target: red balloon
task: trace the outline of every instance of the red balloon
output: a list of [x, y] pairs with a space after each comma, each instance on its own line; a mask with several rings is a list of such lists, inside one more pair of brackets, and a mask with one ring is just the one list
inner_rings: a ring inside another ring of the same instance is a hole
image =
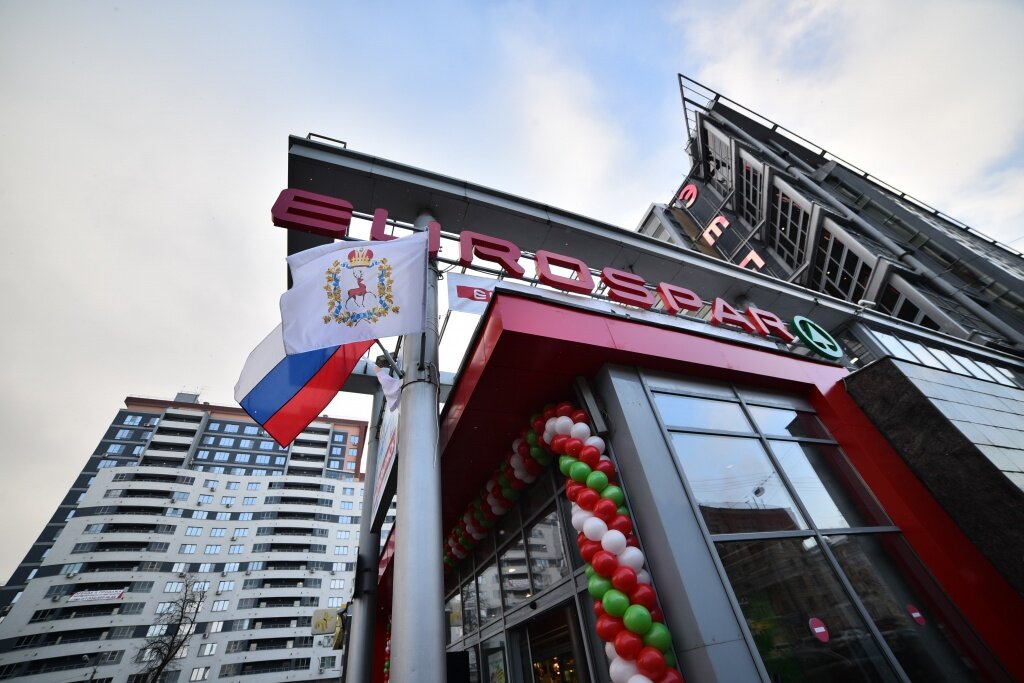
[[587, 540], [581, 544], [580, 549], [581, 558], [586, 562], [591, 562], [595, 554], [602, 549], [600, 543], [593, 541]]
[[611, 521], [617, 514], [617, 507], [614, 501], [599, 497], [599, 499], [593, 507], [593, 511], [596, 516], [606, 522]]
[[528, 486], [526, 482], [520, 479], [514, 477], [510, 482], [510, 487], [516, 490], [521, 490]]
[[583, 441], [574, 438], [570, 438], [564, 443], [565, 453], [575, 457], [579, 457], [581, 451], [584, 447]]
[[515, 470], [509, 465], [505, 465], [501, 473], [510, 481], [515, 479]]
[[627, 545], [638, 548], [640, 548], [640, 543], [636, 536], [630, 533], [627, 537]]
[[545, 422], [551, 418], [556, 417], [555, 410], [554, 406], [549, 405], [544, 407], [543, 416]]
[[517, 449], [518, 453], [525, 458], [530, 455], [530, 446], [525, 440], [520, 443]]
[[618, 562], [615, 556], [603, 549], [595, 552], [590, 562], [596, 573], [604, 577], [611, 577], [618, 566]]
[[649, 610], [654, 610], [657, 606], [656, 593], [650, 584], [638, 583], [629, 595], [631, 604], [638, 604], [643, 606]]
[[544, 433], [546, 425], [546, 420], [538, 418], [537, 420], [533, 421], [531, 425], [533, 429], [538, 435], [542, 435]]
[[581, 484], [568, 479], [565, 488], [566, 497], [571, 501], [576, 501], [578, 495], [581, 491]]
[[565, 447], [566, 443], [569, 439], [569, 435], [557, 434], [552, 440], [550, 447], [553, 452], [557, 454], [565, 454]]
[[588, 420], [588, 416], [586, 412], [582, 410], [575, 410], [570, 416], [574, 423], [586, 423]]
[[616, 652], [619, 656], [629, 660], [635, 659], [644, 646], [642, 637], [634, 632], [624, 629], [615, 636], [614, 645]]
[[574, 410], [574, 406], [568, 402], [564, 402], [557, 405], [555, 409], [555, 413], [557, 417], [565, 416], [569, 416]]
[[624, 534], [627, 538], [631, 536], [633, 527], [631, 519], [625, 515], [617, 514], [608, 522], [608, 528], [617, 530]]
[[613, 617], [609, 615], [605, 614], [597, 618], [596, 629], [597, 633], [602, 640], [606, 642], [610, 642], [614, 640], [618, 633], [624, 630], [622, 619]]
[[528, 455], [523, 457], [523, 468], [530, 476], [537, 476], [543, 467], [533, 458]]
[[594, 602], [594, 612], [596, 617], [600, 617], [606, 613], [603, 607], [602, 601], [598, 600]]
[[613, 587], [622, 592], [629, 595], [633, 589], [637, 586], [637, 580], [636, 573], [632, 568], [624, 566], [620, 566], [612, 574], [611, 579]]
[[582, 532], [578, 532], [576, 539], [577, 545], [578, 547], [582, 548], [582, 544], [588, 540], [585, 536]]
[[657, 679], [657, 683], [685, 683], [684, 679], [679, 671], [675, 669], [668, 669], [662, 676], [661, 678]]
[[484, 517], [489, 521], [495, 521], [497, 517], [493, 511], [489, 506], [484, 506], [481, 510]]
[[650, 646], [647, 646], [642, 648], [636, 657], [636, 664], [640, 673], [651, 679], [657, 679], [665, 673], [667, 669], [663, 654], [655, 648]]
[[660, 609], [654, 608], [649, 610], [651, 614], [653, 621], [661, 623], [664, 623], [664, 616]]
[[581, 491], [577, 494], [576, 503], [582, 508], [589, 511], [594, 509], [599, 502], [607, 499], [602, 499], [598, 493], [592, 489], [588, 488], [584, 486]]
[[594, 469], [603, 472], [609, 479], [609, 481], [613, 481], [616, 476], [616, 470], [613, 464], [610, 460], [599, 460]]
[[600, 461], [600, 454], [597, 448], [593, 446], [585, 445], [581, 448], [578, 456], [579, 460], [585, 463], [594, 470]]

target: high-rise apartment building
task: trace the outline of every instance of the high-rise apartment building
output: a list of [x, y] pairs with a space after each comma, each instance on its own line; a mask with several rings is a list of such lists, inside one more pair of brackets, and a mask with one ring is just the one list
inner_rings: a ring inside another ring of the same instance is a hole
[[339, 608], [351, 598], [363, 495], [360, 467], [367, 423], [324, 416], [315, 421], [287, 448], [280, 447], [240, 409], [200, 403], [196, 394], [179, 394], [173, 401], [128, 397], [48, 524], [0, 594], [0, 679], [51, 681], [136, 681], [146, 662], [139, 660], [147, 639], [162, 628], [160, 618], [187, 585], [204, 594], [194, 633], [162, 681], [193, 681], [229, 678], [248, 682], [337, 680], [340, 661], [331, 636], [311, 636], [313, 610]]

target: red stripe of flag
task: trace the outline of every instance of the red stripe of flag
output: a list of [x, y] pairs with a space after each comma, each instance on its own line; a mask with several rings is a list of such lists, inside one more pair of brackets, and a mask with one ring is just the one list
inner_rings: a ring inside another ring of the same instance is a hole
[[282, 446], [289, 444], [316, 418], [337, 394], [363, 354], [373, 345], [375, 341], [371, 340], [342, 345], [305, 385], [302, 389], [263, 425], [264, 429]]

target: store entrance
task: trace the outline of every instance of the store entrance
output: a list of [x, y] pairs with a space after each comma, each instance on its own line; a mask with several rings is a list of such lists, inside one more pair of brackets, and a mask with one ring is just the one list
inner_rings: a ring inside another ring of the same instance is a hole
[[570, 602], [563, 605], [555, 607], [532, 619], [518, 629], [521, 669], [525, 681], [536, 683], [563, 683], [588, 681], [585, 650], [581, 640], [578, 616], [574, 604]]

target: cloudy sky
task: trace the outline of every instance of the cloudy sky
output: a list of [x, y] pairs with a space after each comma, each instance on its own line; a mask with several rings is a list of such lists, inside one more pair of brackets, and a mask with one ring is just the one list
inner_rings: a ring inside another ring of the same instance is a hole
[[[0, 395], [3, 471], [0, 505], [0, 581], [20, 560], [128, 394], [168, 397], [181, 390], [201, 391], [205, 401], [229, 403], [244, 356], [274, 324], [284, 274], [285, 233], [269, 223], [269, 208], [287, 178], [287, 135], [314, 132], [346, 140], [353, 149], [481, 183], [633, 229], [650, 201], [665, 201], [688, 170], [676, 73], [688, 74], [997, 239], [1024, 247], [1024, 78], [1024, 5], [1014, 1], [553, 3], [65, 2], [0, 0], [0, 267], [3, 368]], [[367, 418], [365, 401], [332, 405], [332, 413]]]

